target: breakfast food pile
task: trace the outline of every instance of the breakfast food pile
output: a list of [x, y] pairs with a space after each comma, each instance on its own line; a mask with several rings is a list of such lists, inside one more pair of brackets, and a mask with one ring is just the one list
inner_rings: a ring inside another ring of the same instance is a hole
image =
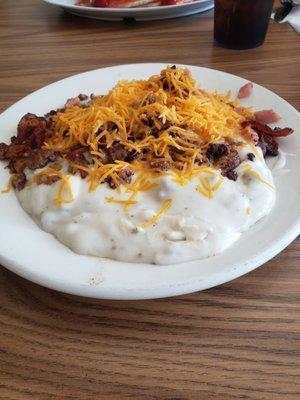
[[78, 253], [134, 262], [171, 263], [206, 257], [224, 250], [239, 237], [241, 233], [270, 212], [276, 197], [271, 172], [265, 164], [264, 157], [278, 155], [277, 138], [291, 134], [291, 128], [271, 128], [267, 124], [278, 121], [279, 117], [273, 110], [253, 111], [242, 106], [239, 99], [250, 96], [253, 89], [251, 82], [241, 88], [236, 99], [232, 99], [230, 94], [209, 93], [199, 88], [188, 70], [171, 66], [146, 80], [121, 81], [106, 95], [79, 95], [68, 100], [63, 107], [40, 116], [29, 113], [22, 117], [10, 144], [0, 143], [0, 160], [6, 161], [11, 174], [10, 186], [14, 187], [23, 207], [43, 229], [54, 234], [58, 239]]

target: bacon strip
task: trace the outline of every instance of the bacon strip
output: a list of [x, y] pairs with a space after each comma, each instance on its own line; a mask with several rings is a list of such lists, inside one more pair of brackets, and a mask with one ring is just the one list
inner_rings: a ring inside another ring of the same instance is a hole
[[267, 135], [271, 135], [273, 134], [273, 130], [267, 125], [255, 120], [247, 120], [243, 122], [242, 122], [241, 126], [244, 128], [248, 127], [246, 126], [252, 126], [250, 127], [256, 131], [256, 132], [261, 133]]
[[241, 127], [246, 128], [250, 126], [253, 130], [260, 134], [276, 137], [284, 137], [289, 135], [293, 133], [295, 131], [291, 128], [285, 127], [286, 128], [281, 128], [277, 127], [273, 129], [271, 128], [267, 125], [258, 121], [254, 120], [247, 120], [243, 122], [242, 121]]
[[275, 128], [274, 129], [272, 132], [272, 136], [277, 137], [284, 137], [289, 135], [293, 133], [295, 131], [291, 128], [287, 128], [289, 127], [283, 128], [277, 128], [279, 127]]

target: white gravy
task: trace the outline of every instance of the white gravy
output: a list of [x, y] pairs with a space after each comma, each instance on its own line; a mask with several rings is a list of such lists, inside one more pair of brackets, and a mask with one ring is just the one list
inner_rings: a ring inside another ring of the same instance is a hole
[[[275, 200], [275, 193], [272, 175], [264, 161], [260, 149], [256, 149], [257, 156], [253, 162], [247, 160], [247, 153], [254, 152], [252, 148], [244, 146], [239, 152], [243, 162], [236, 170], [239, 176], [236, 182], [225, 178], [220, 188], [214, 192], [213, 198], [209, 199], [201, 194], [195, 189], [199, 182], [198, 176], [183, 187], [175, 183], [169, 175], [158, 179], [159, 187], [150, 191], [139, 192], [136, 205], [131, 205], [126, 212], [123, 205], [106, 202], [105, 197], [110, 196], [122, 199], [128, 198], [128, 193], [119, 195], [105, 184], [100, 185], [94, 192], [88, 193], [88, 183], [77, 176], [69, 177], [75, 199], [72, 203], [58, 206], [53, 203], [59, 182], [50, 186], [33, 184], [16, 193], [25, 211], [30, 214], [42, 229], [52, 234], [61, 242], [78, 254], [104, 257], [126, 262], [142, 262], [158, 264], [171, 264], [204, 258], [222, 252], [238, 239], [242, 233], [270, 212]], [[168, 211], [153, 225], [141, 229], [141, 224], [157, 214], [163, 201], [168, 198], [172, 199], [172, 204]], [[256, 171], [262, 179], [270, 184], [273, 188], [243, 170], [248, 165]]]

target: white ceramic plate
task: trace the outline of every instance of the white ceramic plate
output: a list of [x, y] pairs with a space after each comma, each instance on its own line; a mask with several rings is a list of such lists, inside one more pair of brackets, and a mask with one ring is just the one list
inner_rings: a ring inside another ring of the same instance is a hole
[[[276, 204], [271, 214], [248, 231], [230, 248], [222, 254], [208, 259], [175, 265], [161, 266], [104, 261], [93, 257], [77, 255], [60, 243], [51, 235], [42, 231], [21, 208], [14, 193], [0, 195], [0, 263], [21, 276], [47, 287], [74, 294], [99, 298], [122, 299], [140, 299], [172, 296], [205, 289], [234, 279], [254, 269], [273, 257], [289, 244], [300, 232], [300, 182], [299, 178], [300, 162], [300, 118], [297, 111], [277, 95], [258, 85], [254, 85], [253, 95], [246, 105], [254, 104], [254, 109], [272, 108], [280, 113], [282, 117], [281, 126], [290, 126], [297, 132], [289, 137], [281, 139], [280, 147], [286, 152], [294, 155], [287, 156], [287, 167], [290, 172], [275, 177], [277, 192]], [[11, 136], [15, 134], [18, 121], [27, 111], [42, 115], [51, 109], [61, 107], [67, 98], [83, 93], [105, 93], [121, 79], [144, 79], [164, 68], [166, 64], [134, 64], [110, 67], [92, 71], [70, 77], [52, 84], [29, 95], [5, 111], [0, 117], [0, 141], [8, 141]], [[192, 66], [188, 66], [199, 84], [208, 90], [218, 90], [224, 92], [230, 89], [235, 95], [239, 87], [245, 83], [245, 79], [219, 71]], [[5, 187], [9, 176], [1, 163], [0, 168], [0, 187]]]
[[209, 10], [213, 8], [213, 0], [197, 0], [191, 3], [178, 5], [167, 6], [128, 8], [120, 8], [116, 9], [110, 8], [83, 7], [74, 5], [76, 0], [43, 0], [46, 2], [53, 5], [59, 6], [71, 13], [79, 16], [96, 19], [107, 20], [121, 20], [129, 18], [133, 18], [136, 20], [156, 20], [167, 19], [186, 16]]

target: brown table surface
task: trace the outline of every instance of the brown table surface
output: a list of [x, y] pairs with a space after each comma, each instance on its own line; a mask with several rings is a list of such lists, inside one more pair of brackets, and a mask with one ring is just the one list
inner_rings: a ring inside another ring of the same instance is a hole
[[[175, 298], [151, 301], [99, 301], [67, 295], [43, 288], [18, 277], [4, 268], [0, 269], [0, 399], [198, 399], [202, 400], [251, 399], [283, 400], [300, 398], [299, 340], [299, 315], [300, 241], [296, 240], [278, 256], [250, 274], [211, 290]], [[245, 77], [272, 90], [300, 109], [300, 38], [289, 26], [272, 22], [265, 45], [251, 51], [232, 51], [212, 46], [212, 12], [179, 19], [131, 24], [95, 21], [65, 14], [62, 10], [35, 0], [17, 1], [1, 0], [0, 5], [0, 77], [1, 111], [30, 92], [59, 79], [84, 71], [114, 64], [161, 61], [192, 64], [219, 69]]]

